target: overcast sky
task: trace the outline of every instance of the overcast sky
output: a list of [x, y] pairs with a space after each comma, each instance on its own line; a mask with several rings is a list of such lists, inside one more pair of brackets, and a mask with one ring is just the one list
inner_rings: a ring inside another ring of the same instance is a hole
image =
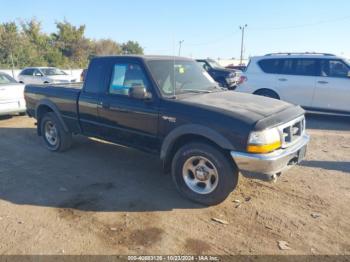
[[130, 40], [137, 40], [144, 47], [147, 54], [177, 54], [179, 41], [184, 40], [183, 44], [182, 55], [196, 57], [228, 58], [239, 57], [240, 51], [240, 34], [239, 25], [248, 24], [246, 33], [245, 56], [284, 51], [312, 51], [333, 53], [350, 57], [350, 1], [342, 0], [307, 0], [280, 1], [276, 0], [235, 1], [231, 0], [202, 1], [192, 0], [149, 0], [145, 1], [139, 0], [128, 1], [108, 0], [89, 1], [85, 0], [62, 0], [58, 1], [26, 0], [0, 0], [1, 6], [0, 23], [20, 19], [28, 19], [35, 17], [42, 22], [44, 31], [49, 32], [55, 31], [55, 21], [66, 19], [75, 25], [86, 24], [86, 36], [93, 38], [110, 38], [119, 42]]

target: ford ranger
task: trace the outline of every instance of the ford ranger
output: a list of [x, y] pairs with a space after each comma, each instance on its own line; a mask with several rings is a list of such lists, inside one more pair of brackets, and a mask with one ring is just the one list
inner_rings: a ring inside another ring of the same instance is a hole
[[214, 205], [223, 201], [236, 188], [240, 173], [246, 176], [267, 180], [274, 180], [291, 166], [301, 162], [304, 158], [309, 138], [305, 131], [304, 111], [301, 107], [269, 98], [226, 91], [218, 86], [208, 74], [194, 60], [178, 57], [154, 56], [114, 56], [93, 58], [90, 63], [84, 84], [76, 83], [67, 84], [29, 85], [25, 86], [25, 97], [28, 115], [37, 119], [37, 132], [50, 151], [60, 152], [68, 149], [72, 143], [72, 135], [77, 134], [98, 138], [121, 145], [160, 155], [166, 173], [170, 173], [179, 192], [190, 200], [206, 205]]

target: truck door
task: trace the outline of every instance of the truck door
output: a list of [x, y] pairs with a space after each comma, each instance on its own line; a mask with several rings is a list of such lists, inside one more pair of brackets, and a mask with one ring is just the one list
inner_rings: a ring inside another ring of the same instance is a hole
[[[130, 146], [147, 151], [158, 152], [160, 145], [158, 138], [158, 105], [152, 84], [142, 64], [138, 62], [124, 58], [110, 63], [110, 80], [108, 84], [106, 92], [102, 95], [101, 104], [98, 109], [102, 130], [102, 136], [106, 139], [122, 145]], [[153, 93], [153, 98], [149, 100], [144, 100], [132, 98], [128, 96], [129, 88], [136, 85], [145, 87], [148, 92]]]
[[100, 137], [101, 135], [100, 121], [97, 108], [101, 101], [101, 92], [105, 91], [106, 81], [105, 73], [106, 65], [101, 58], [99, 61], [92, 60], [88, 70], [87, 74], [82, 91], [80, 95], [78, 104], [79, 106], [79, 116], [80, 124], [82, 131], [83, 135], [89, 136]]

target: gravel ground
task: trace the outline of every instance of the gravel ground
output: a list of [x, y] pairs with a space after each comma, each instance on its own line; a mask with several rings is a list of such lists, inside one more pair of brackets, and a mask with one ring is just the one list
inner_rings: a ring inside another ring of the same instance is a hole
[[[238, 187], [225, 202], [218, 206], [207, 208], [192, 203], [180, 197], [172, 184], [170, 177], [163, 175], [160, 162], [157, 157], [146, 155], [137, 151], [82, 137], [75, 137], [73, 149], [61, 154], [48, 152], [43, 146], [41, 139], [37, 137], [33, 119], [25, 117], [1, 118], [0, 124], [0, 254], [195, 254], [350, 254], [350, 119], [309, 116], [308, 121], [308, 131], [312, 137], [307, 157], [301, 166], [293, 168], [275, 183], [268, 183], [241, 178]], [[277, 241], [287, 241], [291, 250], [280, 250]], [[218, 223], [212, 219], [225, 220], [227, 224]]]

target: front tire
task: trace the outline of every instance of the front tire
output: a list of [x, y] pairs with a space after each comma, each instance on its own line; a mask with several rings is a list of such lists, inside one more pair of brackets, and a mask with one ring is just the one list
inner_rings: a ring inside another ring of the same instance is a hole
[[55, 152], [62, 152], [70, 148], [72, 143], [72, 134], [65, 131], [61, 123], [53, 111], [45, 114], [43, 118], [41, 119], [40, 124], [41, 132], [44, 143], [49, 150]]
[[172, 178], [179, 192], [185, 197], [190, 200], [207, 206], [216, 205], [224, 201], [232, 191], [236, 188], [238, 181], [238, 170], [220, 150], [208, 144], [199, 142], [194, 142], [181, 147], [174, 156], [172, 164]]
[[274, 91], [269, 89], [261, 89], [259, 90], [258, 90], [253, 94], [257, 95], [271, 98], [275, 99], [280, 100], [280, 98], [278, 94]]

